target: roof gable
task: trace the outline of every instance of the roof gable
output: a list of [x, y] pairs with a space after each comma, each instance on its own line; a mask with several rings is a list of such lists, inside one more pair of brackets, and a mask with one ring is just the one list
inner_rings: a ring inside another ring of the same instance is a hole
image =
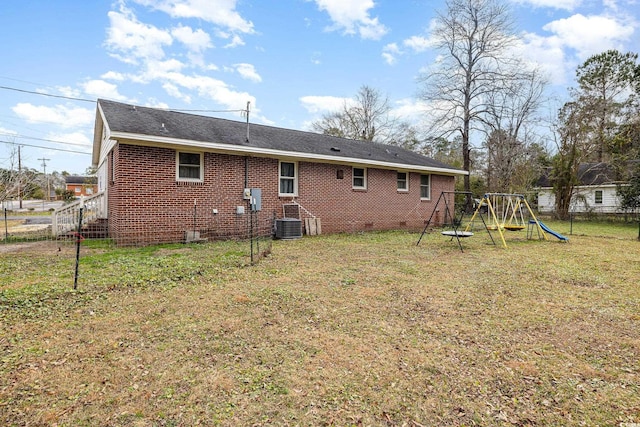
[[[255, 151], [261, 153], [287, 153], [293, 157], [326, 159], [336, 161], [351, 161], [355, 159], [362, 163], [383, 163], [408, 168], [431, 169], [454, 175], [465, 175], [465, 171], [450, 166], [414, 152], [399, 147], [364, 141], [358, 141], [315, 133], [287, 129], [178, 112], [130, 105], [112, 101], [99, 100], [98, 104], [111, 135], [141, 140], [145, 137], [151, 137], [157, 140], [178, 141], [186, 145], [198, 143], [199, 148], [222, 144], [228, 149], [241, 151], [245, 153]], [[99, 147], [101, 135], [94, 135], [94, 158]]]

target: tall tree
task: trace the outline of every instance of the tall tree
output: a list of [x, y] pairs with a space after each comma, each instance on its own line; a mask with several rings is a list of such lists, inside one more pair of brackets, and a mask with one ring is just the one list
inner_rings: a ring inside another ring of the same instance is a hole
[[355, 97], [349, 101], [345, 101], [339, 110], [326, 114], [319, 120], [312, 124], [312, 129], [320, 133], [340, 137], [402, 146], [411, 149], [415, 149], [420, 145], [421, 140], [416, 129], [392, 114], [389, 99], [376, 89], [364, 85], [359, 90]]
[[634, 87], [640, 84], [636, 80], [638, 76], [637, 53], [627, 53], [623, 54], [616, 50], [610, 50], [592, 56], [577, 68], [576, 74], [578, 85], [577, 97], [586, 113], [590, 115], [589, 126], [591, 139], [596, 148], [594, 161], [601, 162], [607, 160], [608, 147], [614, 136], [619, 133], [619, 128], [624, 122], [625, 110], [629, 108], [633, 100]]
[[571, 201], [575, 193], [575, 189], [579, 182], [578, 170], [580, 164], [588, 159], [593, 155], [594, 147], [590, 142], [588, 136], [590, 129], [590, 117], [581, 107], [580, 102], [566, 102], [559, 112], [556, 130], [557, 145], [552, 167], [551, 180], [554, 189], [556, 209], [556, 215], [561, 219], [567, 219], [569, 216]]
[[[430, 113], [435, 114], [431, 123], [431, 134], [447, 137], [457, 133], [461, 139], [461, 147], [464, 170], [470, 171], [471, 134], [475, 130], [480, 130], [483, 118], [487, 113], [487, 98], [505, 83], [519, 78], [518, 74], [519, 70], [510, 51], [515, 42], [513, 20], [507, 5], [497, 0], [447, 0], [444, 11], [437, 14], [432, 35], [436, 48], [442, 53], [440, 61], [424, 75], [421, 81], [424, 88], [420, 97], [429, 102], [433, 109]], [[464, 176], [464, 191], [470, 191], [470, 176]]]
[[524, 192], [533, 184], [527, 178], [539, 171], [541, 166], [536, 162], [541, 146], [538, 142], [539, 138], [534, 130], [537, 122], [537, 113], [543, 101], [543, 96], [547, 83], [545, 77], [536, 69], [528, 70], [524, 67], [524, 71], [513, 74], [513, 79], [487, 93], [485, 98], [486, 110], [481, 119], [487, 136], [485, 146], [487, 159], [486, 176], [489, 191], [502, 192]]

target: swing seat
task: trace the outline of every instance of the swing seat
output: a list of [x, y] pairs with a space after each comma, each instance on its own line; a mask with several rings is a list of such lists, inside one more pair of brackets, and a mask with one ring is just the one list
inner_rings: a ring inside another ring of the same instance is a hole
[[447, 236], [463, 238], [473, 236], [473, 232], [463, 231], [450, 230], [446, 230], [441, 232], [442, 235]]
[[504, 229], [508, 230], [509, 231], [517, 231], [522, 230], [526, 227], [523, 225], [504, 225]]

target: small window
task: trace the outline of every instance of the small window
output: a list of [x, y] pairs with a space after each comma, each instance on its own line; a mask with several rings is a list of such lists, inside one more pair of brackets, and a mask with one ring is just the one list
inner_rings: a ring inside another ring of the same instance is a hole
[[366, 169], [362, 168], [355, 168], [354, 166], [353, 171], [353, 188], [356, 189], [366, 189]]
[[430, 175], [421, 175], [420, 182], [420, 198], [426, 200], [430, 199]]
[[602, 204], [603, 202], [603, 191], [601, 190], [596, 190], [595, 193], [595, 204]]
[[75, 193], [76, 193], [80, 194], [82, 190], [81, 187], [76, 186], [74, 189]]
[[280, 162], [279, 169], [279, 196], [297, 196], [297, 164], [293, 162]]
[[88, 195], [92, 195], [93, 193], [93, 188], [91, 187], [87, 187], [86, 190], [86, 194]]
[[203, 157], [202, 153], [177, 152], [176, 158], [177, 160], [177, 168], [176, 177], [178, 181], [192, 181], [199, 182], [203, 181]]
[[404, 192], [408, 191], [408, 173], [406, 172], [397, 172], [397, 190], [400, 191]]

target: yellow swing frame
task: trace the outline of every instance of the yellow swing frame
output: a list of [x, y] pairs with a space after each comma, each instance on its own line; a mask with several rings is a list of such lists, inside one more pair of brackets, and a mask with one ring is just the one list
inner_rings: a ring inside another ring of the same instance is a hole
[[[535, 224], [539, 237], [548, 240], [547, 236], [525, 198], [523, 194], [495, 193], [488, 193], [483, 196], [481, 201], [478, 205], [465, 230], [468, 230], [478, 214], [482, 218], [480, 211], [483, 206], [487, 205], [487, 213], [489, 217], [487, 228], [498, 231], [503, 245], [506, 249], [507, 245], [504, 235], [504, 230], [513, 231], [523, 230], [527, 226], [524, 222], [524, 216], [522, 210], [524, 204], [531, 218], [529, 225]], [[499, 206], [501, 221], [496, 212]], [[527, 238], [533, 234], [528, 232]]]

